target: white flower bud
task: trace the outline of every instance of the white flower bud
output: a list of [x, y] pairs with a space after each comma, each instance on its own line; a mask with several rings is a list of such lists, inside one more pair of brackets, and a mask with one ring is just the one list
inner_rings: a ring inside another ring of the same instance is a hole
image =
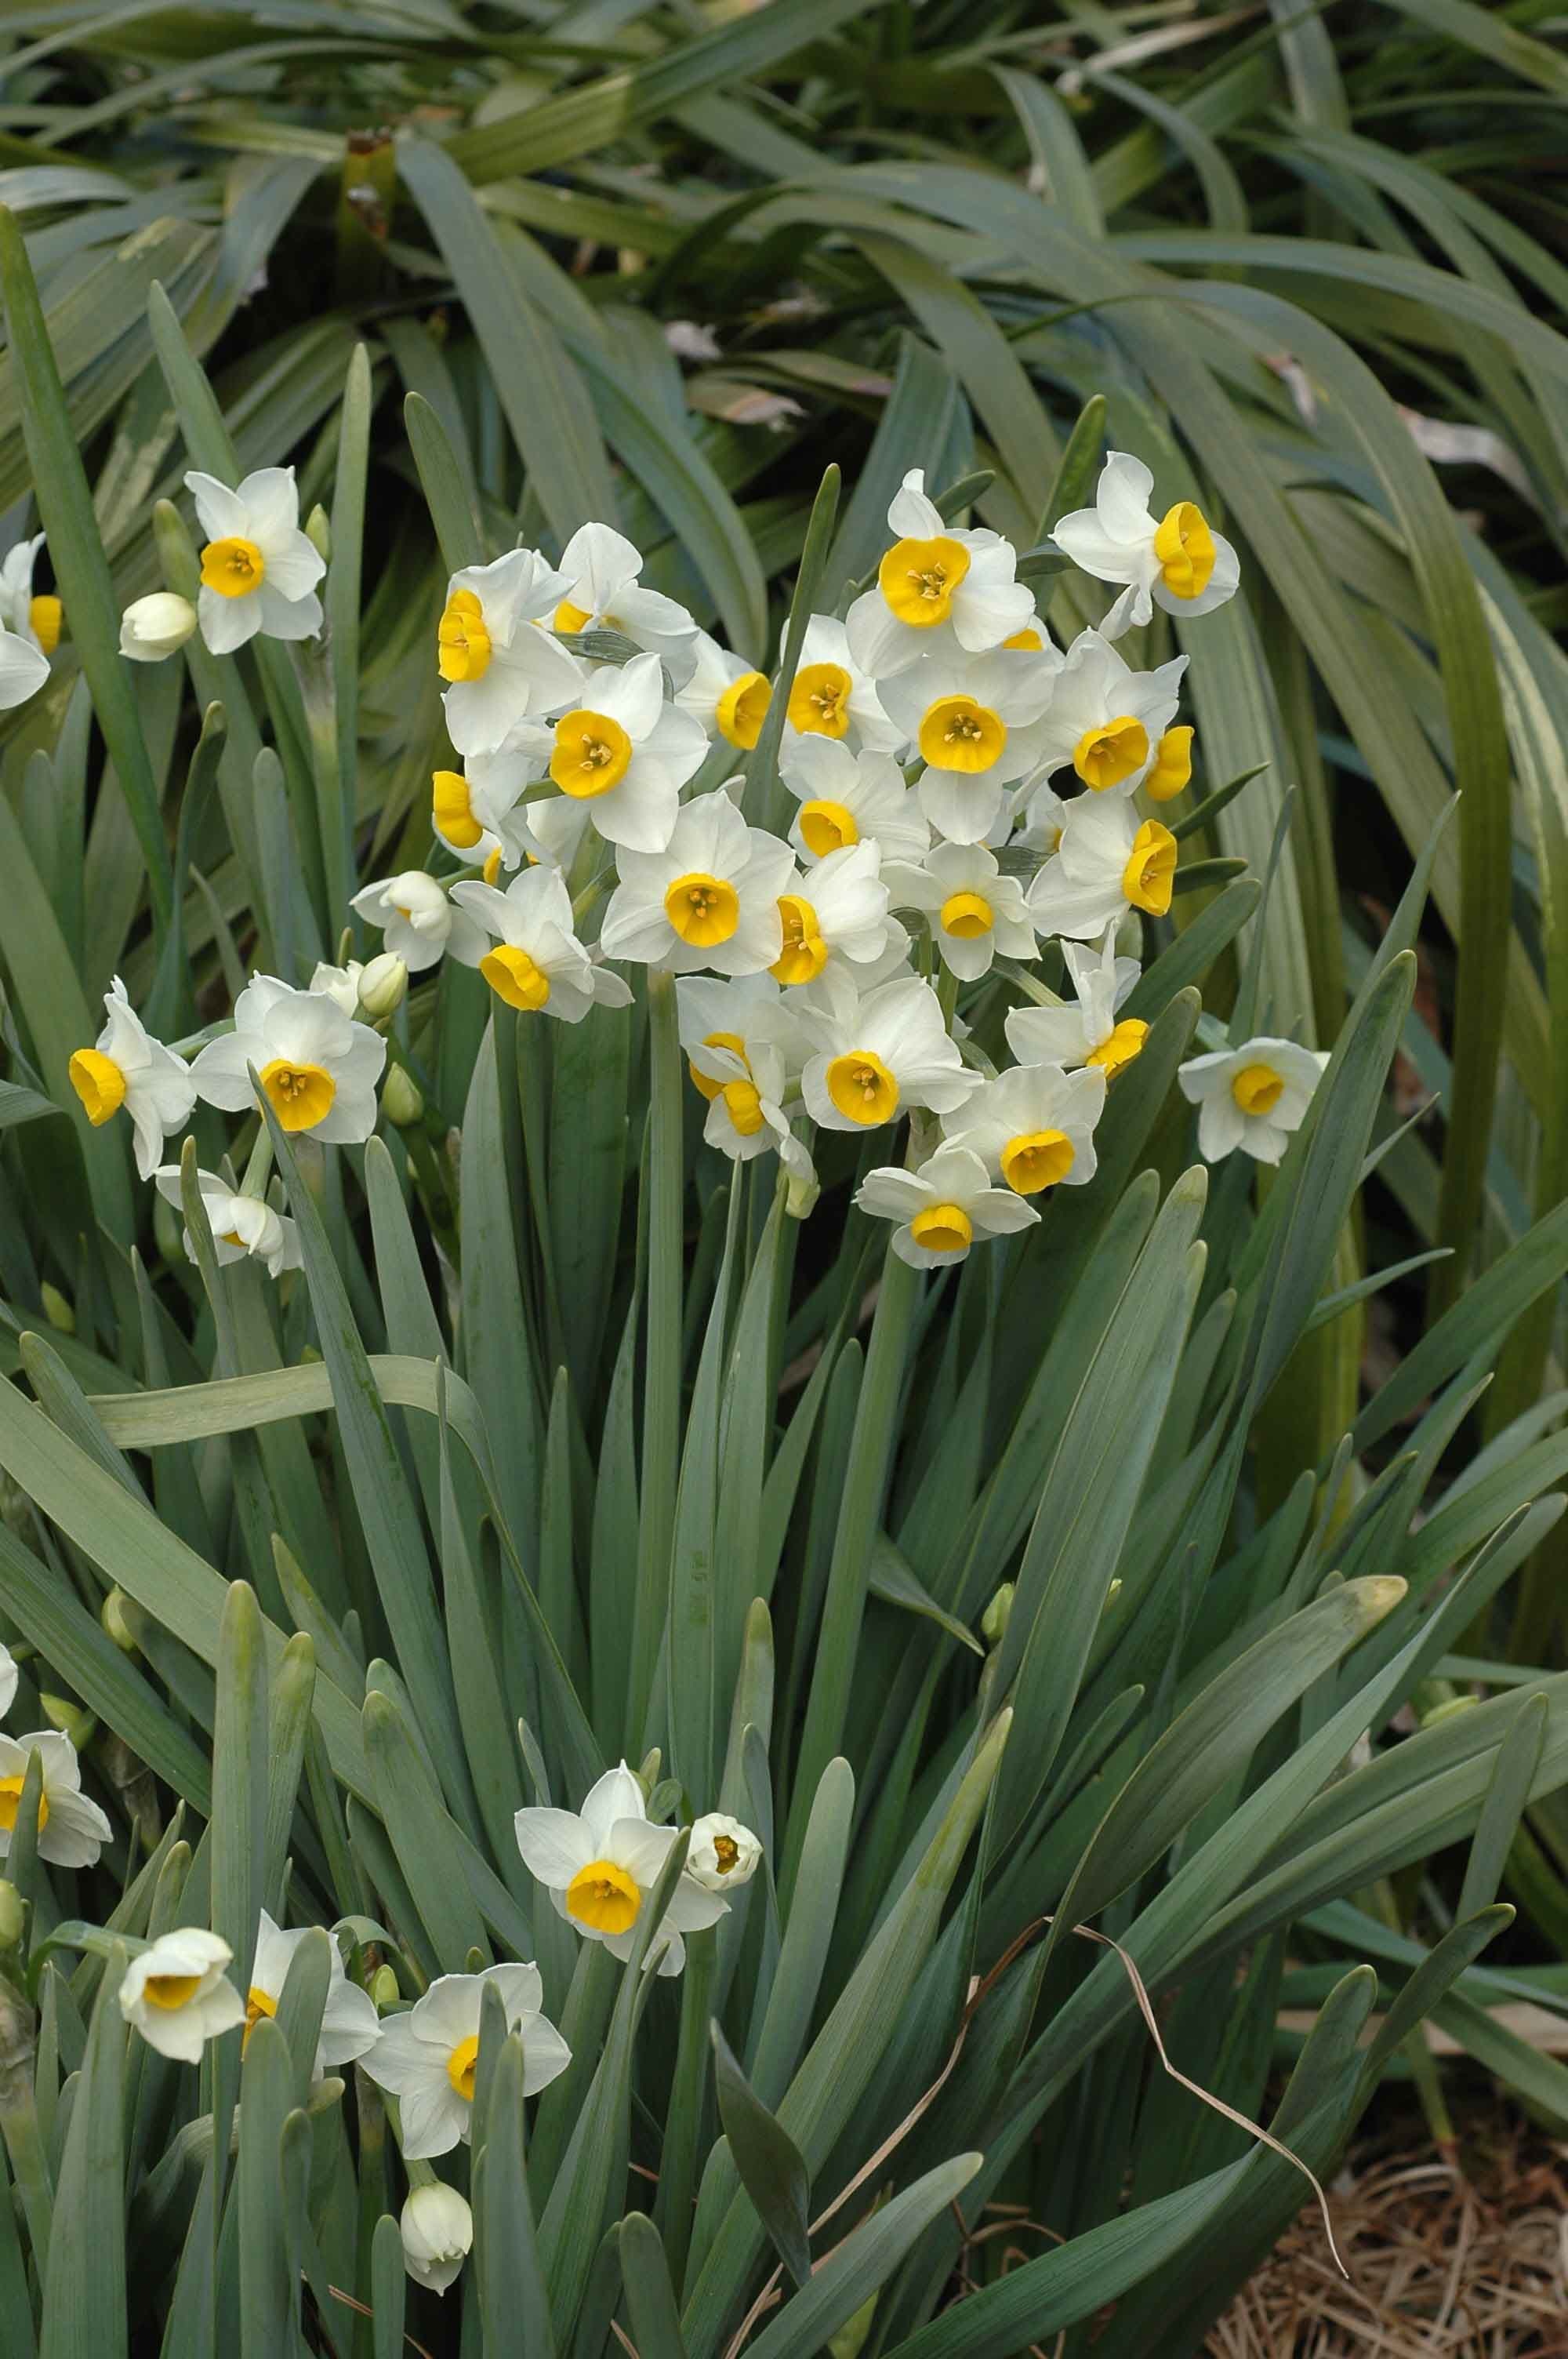
[[349, 1016], [357, 1016], [360, 1012], [360, 985], [363, 969], [358, 961], [349, 960], [344, 965], [334, 965], [326, 962], [319, 962], [313, 971], [308, 986], [312, 994], [328, 996]]
[[120, 653], [133, 661], [156, 663], [178, 650], [197, 628], [196, 610], [186, 599], [171, 592], [159, 592], [142, 597], [124, 611], [121, 626]]
[[473, 2223], [470, 2205], [457, 2190], [437, 2180], [412, 2187], [404, 2205], [399, 2222], [406, 2272], [416, 2282], [442, 2294], [454, 2282], [473, 2244]]
[[704, 1889], [719, 1892], [739, 1887], [750, 1881], [762, 1857], [760, 1839], [742, 1823], [722, 1813], [709, 1813], [697, 1820], [692, 1828], [686, 1871]]
[[371, 1022], [389, 1019], [402, 1004], [406, 995], [409, 972], [403, 959], [385, 951], [364, 964], [358, 977], [358, 1013]]

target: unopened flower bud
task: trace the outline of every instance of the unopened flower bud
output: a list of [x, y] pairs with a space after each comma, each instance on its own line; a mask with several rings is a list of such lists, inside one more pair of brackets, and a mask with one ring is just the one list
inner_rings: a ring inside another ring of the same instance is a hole
[[188, 600], [173, 592], [153, 592], [134, 602], [122, 614], [120, 653], [133, 661], [151, 663], [162, 660], [182, 647], [197, 628], [197, 613]]
[[1000, 1585], [985, 1610], [980, 1622], [981, 1634], [991, 1647], [1000, 1645], [1007, 1631], [1015, 1595], [1015, 1584], [1010, 1581]]
[[697, 1819], [692, 1827], [686, 1872], [707, 1890], [719, 1892], [739, 1887], [749, 1882], [762, 1857], [760, 1839], [741, 1822], [723, 1813], [714, 1812]]
[[382, 1109], [388, 1121], [399, 1128], [406, 1127], [419, 1121], [424, 1112], [424, 1100], [416, 1084], [402, 1066], [394, 1065], [388, 1070], [382, 1092]]
[[25, 1926], [26, 1905], [16, 1886], [7, 1880], [0, 1879], [0, 1951], [10, 1950], [19, 1941]]
[[76, 1322], [72, 1306], [60, 1291], [47, 1280], [40, 1284], [40, 1301], [50, 1324], [57, 1332], [70, 1335], [75, 1332]]
[[1432, 1728], [1460, 1715], [1475, 1707], [1479, 1700], [1474, 1694], [1461, 1693], [1448, 1698], [1419, 1716], [1419, 1727], [1423, 1730]]
[[408, 970], [404, 961], [394, 953], [384, 951], [364, 964], [358, 976], [358, 1013], [372, 1022], [389, 1020], [407, 995]]
[[129, 1603], [124, 1592], [116, 1585], [104, 1597], [100, 1611], [100, 1619], [103, 1627], [114, 1645], [126, 1654], [134, 1654], [137, 1649], [137, 1641], [126, 1609]]
[[79, 1754], [84, 1750], [97, 1731], [98, 1723], [95, 1715], [72, 1699], [40, 1691], [40, 1705], [50, 1725], [66, 1736]]
[[473, 2223], [470, 2205], [456, 2190], [437, 2180], [410, 2188], [399, 2222], [406, 2272], [413, 2279], [439, 2294], [449, 2288], [459, 2274], [473, 2243]]
[[384, 2011], [396, 2005], [401, 1994], [396, 1973], [391, 1966], [384, 1963], [376, 1968], [370, 1978], [368, 1985], [369, 1994], [379, 2010]]
[[318, 503], [312, 509], [305, 523], [304, 532], [324, 561], [330, 561], [330, 530], [328, 516], [323, 507]]

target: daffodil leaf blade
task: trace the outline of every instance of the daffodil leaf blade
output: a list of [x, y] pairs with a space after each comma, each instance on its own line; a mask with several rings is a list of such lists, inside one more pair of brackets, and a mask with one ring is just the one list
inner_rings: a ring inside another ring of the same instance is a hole
[[754, 2342], [759, 2359], [808, 2359], [883, 2286], [928, 2224], [956, 2202], [980, 2169], [982, 2156], [970, 2152], [937, 2166], [894, 2196], [849, 2234]]
[[646, 2213], [631, 2211], [619, 2224], [622, 2273], [634, 2340], [641, 2359], [687, 2359], [680, 2330], [679, 2314], [663, 2239]]
[[[128, 2349], [124, 2190], [124, 2096], [128, 2031], [117, 2002], [124, 1951], [109, 1959], [100, 1986], [54, 2193], [60, 2232], [49, 2235], [47, 2258], [42, 2257], [43, 2305], [38, 2359], [116, 2359]], [[83, 2254], [92, 2255], [92, 2267], [82, 2267]]]
[[798, 2288], [808, 2283], [812, 2270], [809, 2234], [810, 2186], [804, 2160], [779, 2122], [755, 2094], [725, 2040], [717, 2020], [710, 2024], [719, 2114], [739, 2178], [780, 2256]]
[[413, 1738], [393, 1697], [373, 1687], [366, 1696], [363, 1710], [366, 1754], [375, 1788], [379, 1813], [416, 1907], [420, 1921], [444, 1973], [463, 1973], [470, 1948], [488, 1951], [484, 1924], [465, 1882], [451, 1873], [456, 1830], [438, 1794], [431, 1788]]
[[287, 2041], [276, 2022], [264, 2017], [250, 2027], [240, 2079], [239, 2153], [236, 2180], [240, 2306], [240, 2347], [243, 2359], [257, 2359], [287, 2348], [297, 2328], [297, 2278], [289, 2268], [280, 2161], [285, 2125], [292, 2103], [293, 2068]]
[[230, 1583], [219, 1629], [216, 1666], [216, 1710], [213, 1732], [213, 1801], [211, 1836], [213, 1930], [227, 1941], [234, 1955], [233, 1977], [242, 1991], [248, 1986], [265, 1886], [268, 1759], [267, 1667], [262, 1618], [254, 1591], [243, 1582]]
[[505, 2039], [497, 2059], [487, 2107], [483, 2153], [475, 2183], [474, 2250], [481, 2305], [490, 2343], [503, 2348], [509, 2340], [544, 2359], [553, 2359], [557, 2347], [541, 2259], [524, 2147], [524, 2052], [521, 2039], [514, 2034]]

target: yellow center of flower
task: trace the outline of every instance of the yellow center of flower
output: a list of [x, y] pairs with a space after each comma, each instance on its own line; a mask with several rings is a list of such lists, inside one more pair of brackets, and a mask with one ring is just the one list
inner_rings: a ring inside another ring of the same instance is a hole
[[1006, 745], [1008, 731], [1000, 715], [967, 694], [956, 694], [937, 699], [925, 712], [918, 734], [919, 750], [929, 766], [944, 770], [972, 774], [989, 769], [1000, 756]]
[[562, 790], [579, 799], [590, 799], [610, 791], [624, 778], [633, 758], [633, 743], [622, 724], [611, 717], [581, 708], [569, 713], [558, 723], [549, 766], [551, 777]]
[[155, 1974], [147, 1977], [143, 1985], [143, 1995], [149, 2004], [164, 2011], [177, 2011], [189, 2002], [200, 1988], [204, 1977], [199, 1974]]
[[[744, 1060], [744, 1045], [741, 1036], [725, 1031], [705, 1036], [703, 1045], [711, 1048], [724, 1048]], [[725, 1086], [723, 1082], [714, 1080], [692, 1064], [689, 1068], [691, 1080], [701, 1095], [710, 1102], [719, 1095]]]
[[801, 836], [808, 850], [818, 858], [826, 857], [834, 851], [852, 845], [860, 841], [860, 832], [853, 815], [844, 804], [828, 799], [816, 799], [803, 803], [799, 817]]
[[755, 747], [771, 701], [772, 687], [763, 675], [753, 669], [740, 676], [724, 691], [716, 704], [715, 718], [721, 735], [730, 743], [745, 751]]
[[501, 870], [503, 854], [502, 846], [498, 843], [486, 857], [481, 872], [483, 882], [493, 887]]
[[972, 891], [958, 891], [946, 897], [940, 909], [939, 921], [943, 929], [961, 940], [972, 940], [991, 931], [993, 917], [990, 904], [979, 894]]
[[543, 1009], [551, 995], [549, 977], [524, 950], [509, 945], [499, 945], [481, 958], [480, 971], [498, 996], [507, 1005], [519, 1011], [530, 1013]]
[[242, 2045], [242, 2056], [247, 2047], [250, 2036], [257, 2022], [265, 2018], [273, 2018], [276, 2016], [277, 2003], [276, 1998], [259, 1986], [252, 1984], [248, 1990]]
[[1086, 1064], [1100, 1068], [1109, 1081], [1137, 1057], [1144, 1045], [1150, 1027], [1141, 1019], [1127, 1018], [1119, 1022], [1108, 1036], [1087, 1054]]
[[245, 1242], [236, 1229], [221, 1234], [218, 1240], [243, 1251], [246, 1250]]
[[1234, 1102], [1246, 1116], [1262, 1116], [1271, 1112], [1279, 1100], [1285, 1086], [1283, 1077], [1270, 1064], [1260, 1061], [1242, 1068], [1232, 1080], [1231, 1090]]
[[707, 949], [727, 942], [737, 930], [740, 914], [739, 896], [731, 884], [704, 872], [684, 874], [671, 884], [665, 896], [665, 909], [671, 926], [681, 940], [695, 948]]
[[230, 537], [206, 544], [202, 549], [200, 562], [200, 584], [229, 599], [243, 596], [258, 589], [265, 576], [265, 563], [258, 545], [244, 537]]
[[573, 1877], [565, 1896], [568, 1915], [578, 1922], [612, 1937], [626, 1933], [635, 1923], [641, 1905], [641, 1892], [632, 1876], [615, 1863], [603, 1859], [590, 1862]]
[[467, 850], [479, 842], [484, 831], [472, 813], [470, 786], [459, 772], [444, 769], [432, 773], [434, 827], [452, 846]]
[[1119, 716], [1082, 734], [1074, 752], [1074, 767], [1078, 777], [1091, 788], [1099, 792], [1119, 786], [1147, 762], [1150, 751], [1148, 734], [1142, 724], [1131, 716]]
[[31, 598], [29, 609], [29, 625], [45, 656], [52, 656], [58, 647], [61, 634], [63, 616], [62, 603], [57, 595], [40, 594]]
[[126, 1092], [126, 1078], [118, 1064], [96, 1049], [81, 1049], [71, 1055], [67, 1072], [90, 1120], [96, 1127], [107, 1122], [123, 1103]]
[[[0, 1780], [0, 1829], [9, 1832], [14, 1831], [25, 1776], [19, 1774]], [[41, 1834], [48, 1821], [49, 1812], [47, 1795], [40, 1788], [38, 1816], [38, 1830]]]
[[1040, 632], [1033, 627], [1027, 627], [1005, 638], [1001, 645], [1006, 648], [1027, 651], [1043, 651], [1044, 642]]
[[752, 1136], [762, 1130], [764, 1122], [758, 1088], [749, 1080], [735, 1080], [722, 1085], [721, 1094], [734, 1129], [742, 1136]]
[[788, 700], [787, 717], [791, 725], [803, 734], [818, 734], [840, 740], [847, 733], [849, 724], [849, 703], [852, 687], [851, 676], [843, 667], [827, 661], [804, 666], [796, 673]]
[[898, 1083], [882, 1060], [873, 1052], [862, 1049], [839, 1055], [831, 1060], [826, 1077], [829, 1096], [839, 1113], [859, 1125], [872, 1126], [892, 1120], [901, 1100]]
[[972, 1241], [973, 1230], [969, 1217], [960, 1206], [948, 1202], [927, 1206], [914, 1215], [910, 1223], [910, 1235], [922, 1249], [934, 1255], [965, 1250]]
[[446, 2068], [449, 2082], [456, 2093], [466, 2102], [472, 2103], [479, 2047], [479, 2038], [475, 2034], [457, 2044], [449, 2053]]
[[1192, 502], [1182, 501], [1169, 509], [1157, 528], [1153, 541], [1154, 553], [1160, 561], [1164, 587], [1174, 596], [1187, 600], [1200, 596], [1209, 583], [1217, 557], [1212, 533], [1199, 509]]
[[816, 910], [810, 902], [799, 895], [783, 895], [777, 902], [783, 931], [782, 953], [769, 971], [783, 985], [806, 984], [822, 971], [827, 961], [828, 950], [821, 935]]
[[739, 1847], [733, 1838], [721, 1834], [712, 1839], [716, 1864], [719, 1873], [728, 1875], [739, 1863], [740, 1854]]
[[492, 644], [479, 597], [472, 590], [463, 589], [451, 593], [438, 626], [438, 664], [441, 676], [450, 683], [472, 683], [482, 678], [492, 660]]
[[969, 556], [963, 545], [946, 535], [927, 538], [903, 538], [883, 555], [879, 567], [879, 583], [891, 612], [903, 624], [920, 629], [933, 626], [947, 619], [953, 595], [969, 571]]
[[283, 1129], [291, 1133], [310, 1129], [322, 1120], [330, 1110], [336, 1095], [336, 1081], [322, 1067], [310, 1063], [298, 1063], [287, 1059], [273, 1059], [260, 1071], [261, 1085]]
[[1163, 916], [1169, 911], [1177, 861], [1177, 844], [1173, 834], [1158, 822], [1147, 820], [1139, 828], [1122, 875], [1122, 889], [1129, 902], [1152, 915]]
[[1192, 772], [1191, 748], [1194, 733], [1192, 725], [1181, 724], [1167, 730], [1160, 739], [1153, 766], [1143, 782], [1144, 789], [1152, 799], [1161, 802], [1171, 799], [1181, 793], [1190, 782]]
[[570, 635], [578, 633], [591, 620], [591, 613], [568, 601], [562, 601], [557, 606], [552, 619], [552, 627], [557, 634]]
[[1000, 1158], [1002, 1177], [1012, 1190], [1022, 1196], [1033, 1195], [1061, 1181], [1072, 1169], [1075, 1152], [1065, 1135], [1057, 1129], [1049, 1129], [1016, 1136], [1007, 1142]]

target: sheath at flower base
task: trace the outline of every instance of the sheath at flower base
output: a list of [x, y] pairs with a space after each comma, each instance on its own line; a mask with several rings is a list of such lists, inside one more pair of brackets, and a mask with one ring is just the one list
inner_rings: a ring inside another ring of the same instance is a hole
[[558, 869], [537, 865], [521, 872], [503, 891], [473, 879], [452, 886], [452, 900], [491, 942], [477, 962], [481, 974], [503, 1003], [525, 1015], [543, 1014], [572, 1025], [582, 1020], [594, 1004], [623, 1007], [633, 995], [625, 981], [595, 962], [574, 931], [571, 897]]
[[888, 1166], [870, 1171], [853, 1200], [867, 1213], [896, 1223], [892, 1247], [900, 1258], [918, 1268], [943, 1268], [965, 1260], [973, 1243], [1018, 1232], [1037, 1223], [1038, 1212], [1020, 1195], [993, 1186], [982, 1159], [965, 1145], [943, 1145], [917, 1171]]
[[470, 2140], [483, 1990], [490, 1984], [501, 1996], [508, 2031], [520, 2037], [524, 2057], [523, 2091], [533, 2095], [557, 2079], [571, 2060], [568, 2043], [542, 2014], [543, 1984], [535, 1964], [506, 1962], [475, 1974], [447, 1974], [437, 1978], [412, 2008], [383, 2018], [379, 2040], [361, 2060], [362, 2071], [399, 2100], [403, 2153], [409, 2161], [438, 2157]]
[[[196, 1177], [219, 1265], [225, 1266], [251, 1256], [263, 1263], [271, 1277], [303, 1266], [297, 1223], [259, 1199], [234, 1190], [218, 1175], [199, 1168]], [[178, 1165], [165, 1165], [153, 1175], [159, 1193], [178, 1212], [183, 1208], [181, 1170]], [[182, 1232], [186, 1256], [194, 1263], [198, 1259], [189, 1230]]]
[[619, 880], [600, 923], [600, 947], [604, 956], [684, 973], [708, 970], [729, 975], [751, 974], [773, 966], [784, 949], [779, 898], [788, 888], [795, 865], [788, 846], [762, 829], [751, 828], [723, 788], [681, 807], [665, 847], [652, 853], [623, 847], [617, 858]]
[[943, 843], [933, 846], [922, 864], [901, 864], [888, 872], [897, 907], [920, 908], [929, 918], [934, 941], [946, 968], [962, 981], [974, 982], [989, 973], [997, 954], [1032, 961], [1037, 949], [1034, 929], [1028, 913], [1023, 886], [1017, 877], [1001, 874], [996, 856], [983, 844]]
[[1119, 957], [1115, 949], [1117, 927], [1109, 924], [1097, 950], [1069, 940], [1060, 945], [1075, 999], [1065, 1005], [1050, 1007], [1032, 1006], [1010, 1009], [1003, 1023], [1009, 1047], [1020, 1065], [1049, 1063], [1068, 1069], [1087, 1065], [1098, 1066], [1110, 1081], [1141, 1052], [1149, 1033], [1149, 1024], [1138, 1018], [1118, 1018], [1118, 1010], [1136, 984], [1141, 971], [1138, 959]]
[[595, 629], [611, 630], [662, 658], [677, 690], [689, 679], [697, 658], [698, 627], [688, 611], [676, 600], [641, 585], [642, 554], [629, 539], [601, 522], [588, 522], [572, 534], [562, 553], [559, 569], [568, 585], [550, 619], [553, 630], [567, 636]]
[[1106, 1082], [1103, 1071], [1088, 1065], [1070, 1074], [1053, 1064], [1010, 1067], [985, 1082], [957, 1116], [944, 1123], [944, 1136], [980, 1156], [992, 1178], [1021, 1196], [1035, 1199], [1059, 1184], [1081, 1185], [1092, 1179], [1098, 1165], [1093, 1135], [1105, 1105]]
[[699, 767], [708, 751], [708, 739], [697, 718], [665, 702], [660, 658], [650, 654], [636, 657], [622, 669], [605, 664], [589, 672], [573, 704], [557, 722], [548, 759], [548, 775], [563, 794], [587, 805], [594, 830], [608, 842], [633, 852], [657, 853], [669, 842], [678, 817], [680, 789]]
[[921, 808], [935, 831], [954, 842], [976, 842], [987, 838], [1003, 808], [1003, 788], [1037, 766], [1035, 725], [1050, 703], [1061, 657], [1053, 650], [1034, 653], [1000, 649], [981, 657], [924, 658], [882, 687], [889, 712], [912, 741], [924, 764], [916, 788]]
[[1176, 838], [1158, 821], [1142, 820], [1128, 798], [1087, 791], [1063, 807], [1059, 845], [1036, 875], [1027, 898], [1037, 932], [1085, 940], [1098, 938], [1130, 908], [1164, 917], [1172, 901], [1178, 853]]
[[1178, 500], [1157, 519], [1150, 508], [1154, 479], [1147, 465], [1126, 452], [1110, 451], [1106, 458], [1098, 484], [1094, 507], [1073, 512], [1059, 520], [1052, 535], [1059, 549], [1084, 571], [1105, 582], [1127, 585], [1099, 625], [1100, 636], [1110, 639], [1150, 621], [1154, 603], [1183, 618], [1203, 614], [1227, 602], [1238, 586], [1239, 562], [1232, 544], [1213, 530], [1195, 503]]
[[772, 689], [764, 674], [720, 646], [706, 633], [696, 634], [695, 658], [689, 679], [675, 691], [675, 707], [698, 720], [709, 740], [719, 738], [738, 750], [749, 751], [756, 745], [771, 703]]
[[248, 1112], [256, 1101], [249, 1069], [254, 1067], [261, 1089], [282, 1129], [291, 1134], [306, 1132], [323, 1144], [360, 1144], [371, 1136], [377, 1116], [375, 1088], [385, 1061], [385, 1042], [372, 1028], [351, 1018], [324, 993], [297, 990], [276, 977], [254, 976], [234, 1006], [234, 1033], [211, 1041], [200, 1051], [190, 1071], [202, 1100], [227, 1112]]
[[185, 476], [203, 535], [198, 610], [202, 639], [213, 654], [231, 654], [259, 633], [284, 641], [314, 637], [321, 628], [322, 609], [316, 587], [326, 571], [325, 561], [298, 524], [298, 498], [293, 468], [268, 467], [253, 472], [232, 489], [208, 474], [193, 471]]
[[1198, 1147], [1207, 1162], [1218, 1161], [1238, 1148], [1262, 1163], [1279, 1163], [1291, 1136], [1299, 1128], [1328, 1058], [1296, 1042], [1273, 1036], [1257, 1036], [1235, 1049], [1197, 1057], [1180, 1068], [1177, 1078], [1184, 1095], [1199, 1108]]
[[547, 715], [576, 701], [584, 668], [548, 631], [535, 626], [552, 614], [566, 588], [566, 577], [549, 567], [535, 549], [514, 549], [485, 565], [463, 568], [450, 577], [437, 635], [437, 663], [446, 687], [442, 701], [450, 742], [464, 757], [497, 751], [520, 722]]
[[788, 832], [791, 844], [804, 859], [818, 861], [870, 837], [879, 843], [884, 862], [920, 860], [931, 843], [931, 826], [892, 756], [882, 752], [850, 753], [843, 743], [826, 736], [802, 736], [781, 758], [782, 781], [801, 805]]
[[877, 582], [853, 602], [845, 619], [849, 649], [855, 663], [877, 683], [884, 703], [886, 679], [925, 656], [954, 660], [997, 647], [1035, 621], [1033, 592], [1015, 579], [1016, 553], [1010, 543], [990, 529], [960, 529], [946, 523], [925, 492], [923, 470], [908, 472], [888, 511], [889, 527], [897, 538], [880, 561]]
[[[330, 1950], [327, 1995], [313, 2070], [315, 2078], [363, 2057], [377, 2044], [383, 2030], [375, 2005], [368, 1993], [348, 1980], [335, 1938], [329, 1936]], [[245, 2012], [245, 2039], [257, 2021], [276, 2015], [290, 1966], [308, 1929], [283, 1930], [264, 1908], [260, 1913]]]
[[116, 974], [103, 1000], [106, 1021], [92, 1048], [75, 1050], [69, 1062], [68, 1076], [92, 1125], [101, 1128], [122, 1108], [131, 1118], [138, 1175], [149, 1180], [162, 1158], [164, 1136], [185, 1126], [199, 1094], [191, 1068], [147, 1032], [128, 1004], [124, 983]]
[[[594, 1783], [578, 1813], [553, 1808], [519, 1809], [514, 1823], [520, 1853], [532, 1875], [547, 1890], [556, 1910], [584, 1938], [603, 1943], [622, 1962], [632, 1956], [643, 1912], [679, 1831], [648, 1821], [641, 1784], [624, 1762]], [[663, 1977], [679, 1973], [686, 1961], [683, 1935], [713, 1926], [729, 1909], [723, 1897], [704, 1890], [683, 1872], [644, 1956], [644, 1972], [655, 1967]]]
[[461, 907], [453, 903], [445, 886], [421, 870], [406, 870], [394, 876], [367, 885], [351, 897], [351, 904], [369, 923], [383, 929], [385, 950], [401, 959], [410, 973], [419, 973], [436, 964], [445, 953], [468, 966], [478, 966], [487, 943], [483, 930]]
[[781, 767], [791, 760], [798, 745], [816, 740], [839, 745], [851, 753], [896, 751], [901, 742], [899, 731], [887, 715], [871, 678], [853, 660], [845, 623], [834, 617], [815, 614], [807, 619], [796, 670], [790, 687], [781, 755]]
[[1155, 768], [1179, 706], [1179, 689], [1189, 660], [1184, 654], [1151, 672], [1136, 672], [1102, 634], [1087, 630], [1073, 643], [1055, 679], [1049, 706], [1031, 738], [1038, 764], [1047, 777], [1068, 767], [1090, 791], [1131, 794]]
[[797, 1017], [812, 1050], [802, 1071], [801, 1088], [808, 1115], [824, 1127], [850, 1132], [881, 1126], [914, 1106], [943, 1114], [957, 1113], [979, 1085], [979, 1076], [965, 1069], [957, 1046], [949, 1036], [936, 994], [919, 977], [902, 977], [879, 984], [861, 996], [844, 974], [829, 972], [798, 997]]
[[179, 2062], [199, 2063], [207, 2042], [245, 2023], [245, 2003], [225, 1972], [233, 1958], [230, 1945], [219, 1936], [201, 1928], [180, 1928], [163, 1935], [129, 1961], [116, 1995], [123, 2017], [158, 2052]]

